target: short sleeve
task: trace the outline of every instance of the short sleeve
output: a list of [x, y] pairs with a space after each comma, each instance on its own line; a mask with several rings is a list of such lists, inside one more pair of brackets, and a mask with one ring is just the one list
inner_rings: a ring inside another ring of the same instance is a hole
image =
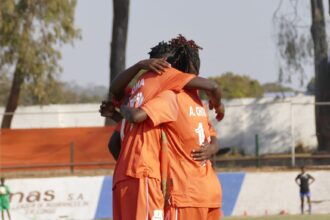
[[163, 92], [157, 95], [157, 96], [141, 106], [141, 107], [147, 114], [153, 125], [154, 126], [160, 125], [160, 124], [174, 121], [177, 119], [178, 115], [178, 107], [176, 95], [174, 92], [168, 90]]
[[169, 90], [171, 90], [175, 92], [178, 92], [183, 89], [184, 86], [190, 81], [197, 76], [193, 74], [184, 73], [180, 71], [173, 68], [168, 68], [161, 76], [160, 86], [161, 86], [162, 91]]

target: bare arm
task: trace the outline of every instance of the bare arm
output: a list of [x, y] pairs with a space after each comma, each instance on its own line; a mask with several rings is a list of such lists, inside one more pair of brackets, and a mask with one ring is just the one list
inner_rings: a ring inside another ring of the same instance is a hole
[[299, 174], [295, 179], [296, 184], [299, 186], [300, 186], [300, 183], [298, 182], [299, 176]]
[[142, 60], [137, 63], [116, 76], [112, 81], [110, 87], [110, 91], [114, 96], [116, 99], [120, 99], [124, 96], [123, 92], [129, 83], [140, 70], [143, 69], [149, 70], [153, 71], [157, 73], [161, 73], [163, 72], [165, 68], [170, 67], [170, 64], [168, 63], [163, 59], [148, 59], [146, 60]]
[[221, 103], [221, 91], [219, 85], [215, 82], [211, 80], [200, 77], [196, 77], [186, 84], [184, 88], [187, 89], [193, 89], [204, 90], [208, 96], [209, 98], [209, 108], [211, 109], [215, 109], [215, 111], [217, 115], [217, 117], [216, 117], [218, 121], [222, 120], [224, 116], [224, 107]]
[[311, 185], [314, 181], [315, 183], [315, 178], [310, 175], [309, 176], [311, 180], [312, 181], [308, 184]]
[[219, 106], [221, 102], [221, 92], [220, 88], [217, 83], [211, 80], [205, 78], [199, 77], [195, 77], [185, 85], [184, 89], [193, 89], [204, 90], [212, 100], [215, 108], [216, 107]]

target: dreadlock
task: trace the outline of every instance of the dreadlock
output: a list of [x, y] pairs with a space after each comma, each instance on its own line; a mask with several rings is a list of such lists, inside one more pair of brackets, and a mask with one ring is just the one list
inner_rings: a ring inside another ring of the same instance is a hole
[[201, 47], [196, 44], [192, 39], [188, 41], [185, 37], [180, 34], [179, 36], [170, 40], [170, 45], [175, 49], [175, 53], [174, 56], [168, 58], [168, 62], [175, 68], [176, 68], [181, 71], [188, 73], [194, 73], [198, 74], [199, 72], [200, 66], [199, 49], [203, 49]]
[[174, 48], [168, 43], [163, 41], [159, 43], [157, 43], [159, 44], [151, 48], [151, 50], [148, 54], [150, 55], [150, 58], [165, 58], [169, 57], [174, 56], [175, 52]]

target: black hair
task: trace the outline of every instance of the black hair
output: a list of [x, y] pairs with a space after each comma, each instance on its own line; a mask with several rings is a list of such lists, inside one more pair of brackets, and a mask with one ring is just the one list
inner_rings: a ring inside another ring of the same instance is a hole
[[155, 46], [150, 49], [152, 50], [148, 53], [150, 56], [150, 58], [166, 58], [174, 56], [175, 52], [175, 50], [169, 43], [162, 41], [163, 42], [159, 42], [158, 45]]
[[150, 53], [149, 51], [150, 58], [166, 58], [169, 63], [175, 68], [183, 72], [189, 73], [193, 73], [198, 74], [199, 72], [200, 66], [199, 49], [203, 49], [192, 40], [187, 40], [184, 36], [180, 35], [178, 37], [174, 38], [168, 42], [161, 41], [157, 46], [152, 47]]
[[199, 74], [200, 64], [199, 49], [203, 49], [201, 47], [196, 44], [193, 40], [187, 40], [184, 36], [180, 35], [178, 37], [174, 38], [170, 41], [170, 45], [175, 49], [175, 55], [168, 58], [168, 62], [175, 68], [183, 72]]

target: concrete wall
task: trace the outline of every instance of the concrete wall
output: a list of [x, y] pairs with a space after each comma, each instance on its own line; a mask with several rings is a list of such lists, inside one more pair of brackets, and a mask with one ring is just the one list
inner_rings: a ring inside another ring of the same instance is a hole
[[[69, 177], [22, 179], [11, 179], [6, 181], [11, 190], [14, 195], [11, 202], [11, 212], [14, 219], [36, 219], [48, 220], [57, 219], [82, 219], [105, 218], [111, 218], [113, 214], [112, 209], [112, 176], [100, 177]], [[223, 191], [222, 211], [225, 216], [240, 216], [247, 215], [252, 216], [277, 215], [281, 213], [292, 214], [296, 214], [300, 213], [300, 203], [299, 190], [294, 180], [298, 173], [294, 172], [269, 172], [247, 173], [242, 172], [240, 173], [221, 173], [217, 175], [221, 182]], [[330, 171], [316, 171], [314, 172], [309, 172], [316, 180], [311, 187], [312, 212], [316, 214], [321, 214], [330, 213]]]
[[[74, 127], [104, 126], [104, 118], [100, 116], [99, 111], [99, 104], [74, 104], [72, 105], [57, 105], [37, 106], [19, 107], [17, 110], [12, 123], [12, 128], [51, 128]], [[3, 106], [0, 110], [1, 113], [5, 112]], [[2, 120], [2, 114], [0, 117]]]
[[[265, 215], [276, 215], [282, 212], [290, 214], [300, 214], [300, 204], [299, 189], [294, 180], [297, 176], [297, 172], [284, 172], [278, 173], [270, 172], [268, 173], [247, 173], [243, 181], [235, 206], [231, 215], [238, 216], [247, 214], [248, 215], [254, 215], [258, 216]], [[316, 180], [311, 186], [312, 213], [323, 214], [330, 213], [330, 171], [317, 171], [315, 172], [309, 172]], [[305, 209], [309, 208], [305, 203]], [[226, 189], [224, 186], [224, 192]]]
[[225, 102], [226, 110], [226, 115], [223, 121], [217, 124], [214, 118], [214, 113], [210, 112], [213, 124], [215, 125], [220, 139], [220, 144], [225, 147], [234, 147], [248, 154], [255, 154], [255, 135], [258, 134], [260, 142], [260, 154], [290, 152], [292, 145], [296, 146], [300, 145], [308, 150], [312, 150], [316, 149], [317, 143], [315, 132], [315, 124], [314, 97], [305, 97], [296, 97], [276, 100], [272, 98], [254, 99], [242, 99]]
[[[221, 123], [216, 123], [213, 112], [209, 112], [213, 123], [216, 127], [220, 140], [220, 144], [224, 147], [234, 147], [248, 154], [254, 154], [255, 150], [255, 135], [258, 134], [260, 138], [260, 154], [290, 152], [293, 143], [295, 146], [300, 145], [307, 149], [311, 150], [315, 149], [317, 144], [315, 132], [314, 97], [309, 97], [304, 96], [282, 99], [267, 98], [257, 99], [237, 99], [225, 102], [226, 111], [226, 115], [224, 119]], [[12, 128], [34, 128], [67, 127], [103, 126], [105, 120], [98, 114], [99, 104], [78, 104], [74, 105], [58, 105], [23, 107], [18, 108], [17, 113], [14, 118]], [[293, 137], [291, 134], [291, 124], [293, 129]], [[5, 111], [1, 107], [0, 112]]]

